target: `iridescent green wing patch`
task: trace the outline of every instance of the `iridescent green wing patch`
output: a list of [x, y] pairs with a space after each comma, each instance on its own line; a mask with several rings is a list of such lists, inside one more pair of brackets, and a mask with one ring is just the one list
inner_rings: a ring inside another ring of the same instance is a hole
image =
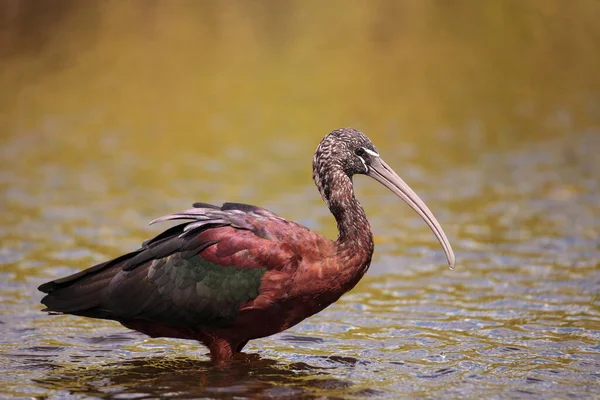
[[168, 257], [154, 261], [148, 269], [147, 280], [154, 288], [152, 300], [146, 303], [142, 312], [137, 317], [177, 326], [202, 327], [222, 326], [235, 318], [238, 314], [241, 304], [254, 299], [258, 296], [262, 277], [267, 269], [217, 265], [198, 256], [183, 259], [180, 254], [175, 254]]

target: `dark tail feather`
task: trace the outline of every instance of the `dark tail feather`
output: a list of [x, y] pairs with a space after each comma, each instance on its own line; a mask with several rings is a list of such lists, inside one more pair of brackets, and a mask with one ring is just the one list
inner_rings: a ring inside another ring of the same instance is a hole
[[102, 263], [77, 273], [69, 276], [42, 284], [38, 289], [47, 294], [41, 301], [47, 308], [42, 311], [66, 313], [81, 315], [96, 316], [96, 314], [102, 314], [102, 303], [106, 300], [108, 287], [111, 280], [122, 268], [123, 263], [130, 258], [139, 253], [137, 251], [122, 256], [110, 261]]
[[43, 311], [52, 311], [66, 313], [72, 313], [99, 307], [105, 297], [104, 294], [113, 275], [110, 275], [105, 272], [97, 278], [93, 276], [69, 286], [63, 286], [47, 294], [41, 301], [47, 308]]

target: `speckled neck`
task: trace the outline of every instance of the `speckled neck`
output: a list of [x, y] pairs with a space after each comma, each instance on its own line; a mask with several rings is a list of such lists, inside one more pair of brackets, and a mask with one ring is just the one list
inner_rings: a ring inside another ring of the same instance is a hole
[[326, 168], [315, 168], [314, 174], [317, 186], [322, 196], [336, 220], [339, 234], [338, 235], [337, 243], [340, 250], [356, 253], [363, 253], [369, 262], [374, 248], [372, 231], [365, 212], [360, 203], [356, 198], [354, 192], [351, 178], [340, 168], [333, 166]]

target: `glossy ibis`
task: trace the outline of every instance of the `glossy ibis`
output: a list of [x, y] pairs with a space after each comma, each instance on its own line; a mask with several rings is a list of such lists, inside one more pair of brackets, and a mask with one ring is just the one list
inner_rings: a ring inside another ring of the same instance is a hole
[[226, 363], [252, 339], [264, 337], [283, 331], [327, 307], [356, 285], [369, 267], [374, 247], [371, 229], [364, 211], [353, 192], [352, 175], [364, 174], [377, 180], [410, 205], [426, 222], [442, 245], [451, 268], [455, 261], [454, 254], [443, 230], [429, 209], [413, 191], [381, 158], [369, 138], [357, 130], [346, 128], [333, 131], [323, 138], [313, 157], [313, 178], [320, 193], [337, 222], [339, 236], [335, 242], [296, 223], [286, 220], [263, 208], [237, 203], [225, 203], [221, 207], [198, 202], [191, 209], [155, 219], [152, 223], [170, 220], [188, 220], [172, 227], [142, 245], [139, 249], [70, 276], [43, 284], [38, 289], [47, 294], [42, 300], [46, 311], [119, 321], [126, 327], [153, 337], [166, 337], [198, 340], [209, 348], [212, 361], [218, 364]]

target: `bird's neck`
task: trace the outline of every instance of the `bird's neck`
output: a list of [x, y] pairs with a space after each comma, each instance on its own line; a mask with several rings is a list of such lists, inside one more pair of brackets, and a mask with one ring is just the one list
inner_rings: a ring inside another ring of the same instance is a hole
[[319, 186], [320, 191], [336, 221], [339, 233], [336, 243], [339, 254], [353, 259], [360, 263], [369, 264], [374, 247], [372, 232], [364, 210], [355, 196], [352, 181], [342, 170], [337, 171], [331, 171], [323, 177]]

